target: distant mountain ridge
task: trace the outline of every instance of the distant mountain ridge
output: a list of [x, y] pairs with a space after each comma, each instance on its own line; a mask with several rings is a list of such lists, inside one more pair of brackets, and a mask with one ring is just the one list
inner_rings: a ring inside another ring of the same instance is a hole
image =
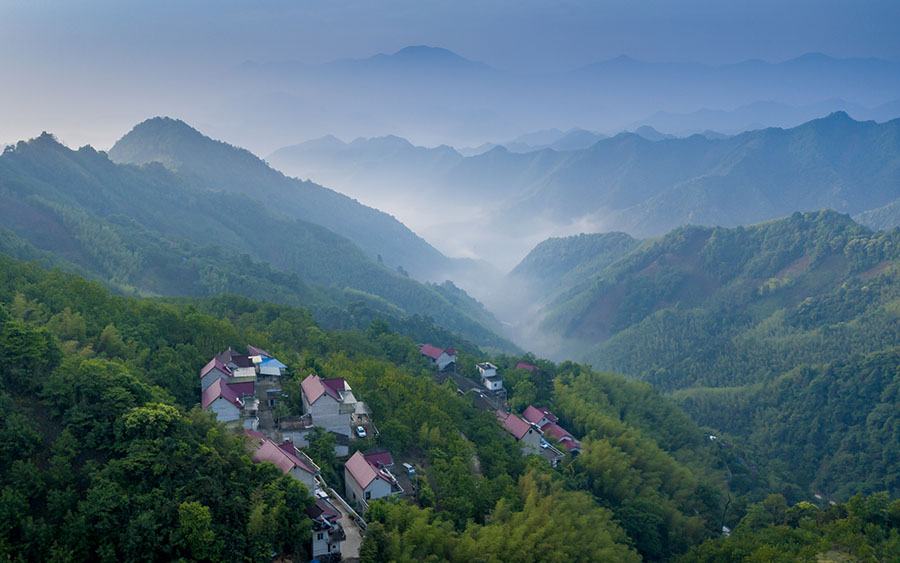
[[[561, 232], [621, 231], [637, 237], [659, 236], [683, 224], [735, 226], [755, 223], [802, 211], [831, 208], [867, 221], [867, 211], [881, 208], [897, 200], [900, 181], [900, 119], [883, 123], [855, 121], [842, 111], [789, 129], [767, 128], [729, 137], [696, 135], [671, 139], [647, 129], [642, 133], [659, 140], [652, 141], [636, 133], [622, 133], [579, 150], [559, 151], [547, 149], [518, 154], [499, 146], [467, 158], [448, 147], [429, 149], [398, 142], [389, 151], [371, 140], [312, 151], [309, 146], [288, 147], [269, 156], [274, 165], [297, 175], [315, 175], [342, 189], [355, 189], [372, 196], [400, 200], [395, 212], [414, 209], [416, 214], [428, 212], [423, 205], [438, 199], [451, 210], [456, 203], [464, 222], [466, 205], [482, 212], [466, 226], [505, 242], [515, 237], [521, 238], [520, 257], [530, 248], [518, 226], [524, 220], [530, 224], [526, 234]], [[896, 214], [880, 213], [876, 227], [891, 227]], [[440, 246], [441, 228], [424, 234]], [[498, 259], [486, 242], [481, 244], [486, 259]], [[435, 222], [447, 219], [436, 215]]]

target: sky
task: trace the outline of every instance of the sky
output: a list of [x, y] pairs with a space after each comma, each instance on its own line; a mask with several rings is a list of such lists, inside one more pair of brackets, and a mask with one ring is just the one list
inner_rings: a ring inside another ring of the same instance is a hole
[[[776, 62], [814, 51], [837, 57], [873, 57], [900, 61], [900, 3], [895, 0], [852, 1], [806, 0], [797, 1], [649, 0], [586, 1], [508, 0], [497, 1], [347, 0], [156, 0], [152, 2], [132, 0], [0, 0], [0, 77], [0, 142], [9, 142], [50, 131], [71, 146], [89, 143], [105, 149], [135, 124], [149, 116], [178, 114], [197, 106], [223, 104], [222, 77], [244, 62], [297, 61], [316, 64], [341, 58], [362, 58], [420, 44], [439, 46], [500, 69], [521, 73], [567, 70], [624, 54], [647, 61], [691, 61], [715, 65], [755, 58]], [[197, 126], [225, 130], [221, 123], [201, 123]]]

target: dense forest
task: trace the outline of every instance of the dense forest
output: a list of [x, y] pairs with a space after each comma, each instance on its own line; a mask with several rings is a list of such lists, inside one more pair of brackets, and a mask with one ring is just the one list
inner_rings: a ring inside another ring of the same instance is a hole
[[[856, 492], [900, 494], [897, 466], [897, 395], [896, 348], [900, 343], [897, 303], [900, 298], [900, 231], [873, 232], [843, 215], [828, 211], [802, 214], [758, 225], [733, 229], [684, 227], [658, 239], [646, 240], [598, 273], [564, 289], [548, 307], [544, 327], [579, 343], [568, 350], [593, 365], [651, 383], [656, 388], [669, 393], [700, 423], [728, 434], [729, 440], [758, 453], [758, 467], [765, 468], [775, 489], [793, 503], [816, 495], [845, 501]], [[574, 236], [554, 244], [580, 246], [589, 241]]]
[[[596, 557], [666, 559], [717, 534], [729, 492], [719, 450], [681, 410], [649, 387], [569, 363], [559, 365], [532, 358], [500, 357], [501, 365], [519, 359], [535, 361], [542, 370], [519, 377], [518, 392], [535, 387], [534, 402], [552, 406], [583, 442], [584, 453], [552, 471], [543, 459], [523, 457], [519, 446], [501, 429], [493, 413], [478, 410], [470, 398], [434, 381], [414, 342], [378, 319], [365, 330], [325, 330], [304, 310], [235, 297], [165, 300], [115, 296], [96, 282], [2, 257], [0, 352], [4, 359], [2, 396], [4, 525], [0, 548], [13, 559], [48, 559], [69, 551], [77, 560], [95, 551], [103, 560], [192, 558], [259, 559], [272, 551], [303, 553], [306, 531], [301, 509], [310, 501], [304, 490], [270, 467], [253, 465], [240, 441], [198, 409], [197, 371], [217, 351], [251, 341], [285, 359], [297, 375], [284, 383], [287, 391], [299, 385], [300, 375], [313, 371], [325, 377], [344, 377], [372, 409], [379, 426], [378, 445], [421, 458], [426, 469], [418, 504], [373, 508], [365, 550], [399, 559], [432, 553], [462, 561], [481, 551], [489, 560], [523, 559], [538, 540], [543, 559], [557, 553], [588, 561]], [[542, 533], [564, 514], [579, 514], [549, 545]], [[326, 472], [339, 473], [329, 447], [309, 450]], [[750, 501], [766, 493], [748, 488], [740, 493]], [[469, 357], [485, 357], [475, 346], [460, 352]]]

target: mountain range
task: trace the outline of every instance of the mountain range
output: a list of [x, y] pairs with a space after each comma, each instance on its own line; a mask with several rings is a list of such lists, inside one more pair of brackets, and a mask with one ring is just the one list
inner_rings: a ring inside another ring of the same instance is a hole
[[[680, 225], [692, 224], [732, 226], [750, 224], [802, 211], [830, 208], [855, 215], [863, 221], [898, 198], [896, 187], [900, 181], [900, 119], [883, 123], [855, 121], [842, 111], [789, 129], [769, 128], [726, 137], [696, 135], [686, 138], [662, 138], [654, 142], [636, 133], [622, 133], [579, 150], [559, 151], [547, 149], [521, 154], [499, 146], [476, 156], [464, 157], [449, 147], [423, 148], [397, 137], [358, 140], [346, 145], [332, 138], [281, 149], [268, 158], [274, 165], [290, 174], [314, 177], [368, 201], [378, 201], [437, 246], [452, 254], [462, 238], [462, 255], [484, 258], [509, 269], [531, 248], [546, 237], [584, 232], [622, 231], [636, 237], [659, 236]], [[882, 210], [871, 225], [887, 229], [897, 214]], [[479, 238], [466, 241], [467, 233], [478, 232]]]
[[[830, 111], [847, 111], [856, 118], [884, 120], [898, 117], [896, 104], [900, 97], [900, 62], [872, 59], [839, 59], [813, 53], [777, 63], [754, 60], [716, 66], [692, 63], [639, 61], [625, 56], [577, 68], [545, 73], [511, 72], [487, 66], [438, 47], [414, 46], [391, 53], [314, 65], [288, 61], [248, 61], [232, 72], [226, 85], [234, 95], [223, 109], [241, 117], [241, 142], [269, 152], [275, 148], [330, 134], [343, 138], [371, 137], [392, 133], [428, 145], [479, 146], [488, 141], [495, 143], [532, 131], [578, 127], [607, 134], [646, 125], [681, 136], [711, 130], [733, 135], [752, 127], [793, 126]], [[225, 120], [211, 116], [203, 120], [222, 124]], [[279, 122], [277, 131], [267, 124]]]
[[[415, 267], [417, 256], [444, 258], [393, 218], [320, 186], [285, 178], [248, 152], [205, 137], [182, 122], [156, 118], [139, 125], [110, 152], [120, 160], [135, 160], [144, 164], [117, 164], [105, 154], [86, 146], [73, 152], [46, 133], [31, 141], [18, 143], [0, 156], [0, 206], [9, 218], [3, 240], [7, 251], [19, 257], [50, 259], [50, 265], [71, 266], [120, 290], [160, 295], [212, 295], [228, 292], [311, 308], [319, 319], [339, 324], [357, 322], [340, 312], [354, 301], [398, 319], [419, 315], [470, 338], [512, 350], [516, 347], [495, 334], [500, 325], [481, 305], [451, 284], [423, 284], [408, 276], [405, 269]], [[325, 227], [322, 223], [345, 227], [341, 231], [368, 241], [369, 255], [350, 239]], [[395, 270], [387, 260], [406, 258]], [[376, 251], [387, 256], [380, 265]]]

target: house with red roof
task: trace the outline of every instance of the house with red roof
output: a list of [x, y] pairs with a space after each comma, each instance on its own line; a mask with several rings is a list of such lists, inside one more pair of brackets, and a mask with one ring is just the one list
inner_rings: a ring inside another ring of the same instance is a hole
[[443, 371], [451, 365], [456, 363], [456, 352], [454, 348], [441, 349], [429, 344], [424, 344], [419, 347], [421, 354], [427, 358], [433, 366], [437, 366], [439, 371]]
[[215, 380], [222, 378], [229, 378], [232, 374], [231, 369], [217, 358], [213, 358], [210, 362], [205, 365], [200, 371], [201, 387], [201, 391], [205, 391]]
[[525, 370], [533, 372], [538, 370], [538, 367], [527, 363], [522, 362], [518, 362], [520, 363], [517, 363], [514, 369], [517, 370]]
[[505, 430], [523, 445], [523, 450], [527, 453], [541, 454], [541, 430], [535, 425], [512, 413], [508, 414], [500, 412], [497, 419], [502, 423]]
[[579, 441], [575, 439], [573, 435], [566, 430], [555, 423], [549, 422], [540, 428], [546, 436], [551, 436], [557, 440], [561, 446], [563, 446], [569, 453], [581, 453], [581, 445]]
[[529, 405], [525, 410], [522, 415], [526, 420], [537, 425], [538, 427], [542, 427], [548, 423], [558, 423], [558, 418], [554, 415], [545, 407], [537, 408], [531, 405]]
[[304, 416], [309, 415], [312, 425], [324, 428], [327, 431], [346, 436], [351, 436], [351, 420], [357, 409], [358, 403], [348, 383], [342, 378], [323, 379], [314, 374], [310, 374], [301, 383], [302, 406]]
[[201, 397], [201, 405], [203, 409], [214, 414], [220, 422], [231, 422], [243, 420], [245, 428], [255, 428], [258, 423], [256, 413], [258, 405], [254, 397], [245, 397], [237, 386], [228, 384], [224, 378], [218, 378], [210, 386], [203, 390]]
[[[392, 473], [384, 463], [385, 459], [384, 453], [365, 455], [358, 450], [344, 463], [345, 487], [345, 498], [350, 502], [358, 503], [364, 510], [368, 508], [369, 501], [379, 498], [384, 498], [394, 494], [402, 494], [403, 490]], [[389, 453], [386, 458], [393, 465]]]
[[311, 493], [316, 489], [316, 478], [321, 472], [320, 468], [305, 454], [295, 448], [292, 442], [277, 444], [259, 432], [252, 430], [245, 430], [245, 435], [248, 437], [253, 461], [257, 463], [269, 462], [281, 469], [283, 473], [290, 475], [304, 484]]
[[545, 407], [537, 408], [530, 404], [525, 410], [522, 415], [524, 419], [538, 426], [546, 436], [552, 437], [558, 441], [565, 449], [571, 453], [581, 453], [581, 444], [572, 434], [557, 424], [559, 419]]

